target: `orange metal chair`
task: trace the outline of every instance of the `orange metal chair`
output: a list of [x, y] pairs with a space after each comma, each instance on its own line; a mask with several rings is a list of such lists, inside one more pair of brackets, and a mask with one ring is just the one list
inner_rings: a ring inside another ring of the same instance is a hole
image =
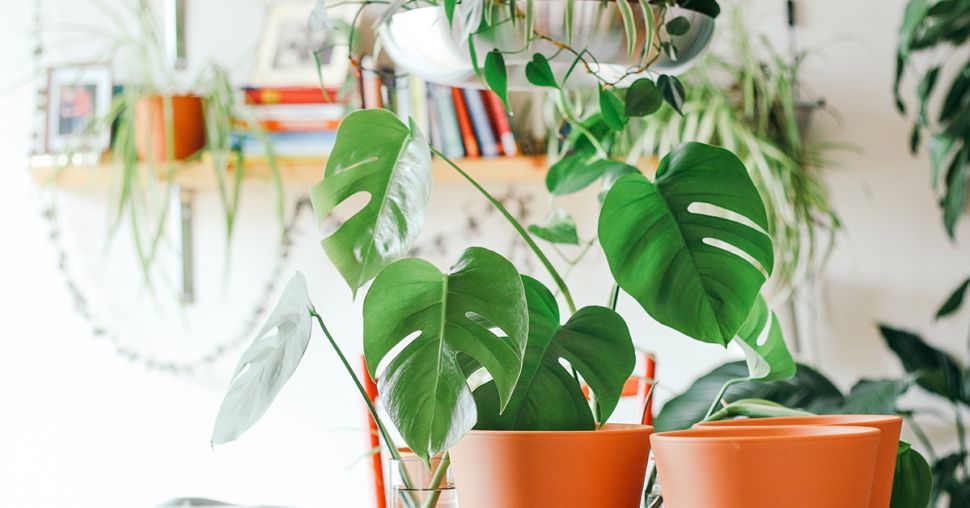
[[[641, 419], [641, 423], [645, 425], [652, 425], [653, 421], [653, 414], [652, 409], [653, 403], [652, 388], [655, 383], [656, 362], [653, 354], [647, 353], [642, 354], [644, 369], [643, 374], [631, 376], [626, 382], [621, 393], [621, 397], [637, 397], [637, 407], [643, 408], [643, 413]], [[584, 395], [589, 399], [589, 388], [585, 384], [582, 388]]]
[[[382, 455], [380, 451], [380, 439], [376, 423], [369, 411], [366, 412], [368, 422], [371, 450], [378, 450], [371, 455], [372, 467], [372, 472], [375, 490], [376, 504], [376, 508], [386, 508], [386, 497], [382, 461]], [[368, 397], [375, 405], [378, 393], [376, 384], [369, 374], [364, 357], [365, 356], [361, 355], [361, 361], [364, 385]]]

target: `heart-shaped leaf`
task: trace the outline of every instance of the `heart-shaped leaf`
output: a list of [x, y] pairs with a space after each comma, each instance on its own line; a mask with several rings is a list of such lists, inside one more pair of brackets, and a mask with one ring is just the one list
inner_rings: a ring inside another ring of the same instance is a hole
[[579, 241], [576, 225], [572, 217], [562, 209], [556, 208], [550, 212], [542, 226], [534, 225], [530, 225], [528, 229], [532, 234], [542, 239], [552, 243], [567, 244], [578, 245]]
[[507, 94], [508, 81], [507, 76], [507, 70], [502, 53], [498, 49], [494, 49], [486, 55], [484, 66], [484, 73], [486, 82], [491, 90], [500, 98], [505, 106], [506, 110], [509, 110]]
[[615, 280], [628, 293], [656, 320], [701, 341], [727, 345], [747, 318], [773, 265], [773, 253], [764, 205], [744, 166], [735, 155], [724, 149], [698, 143], [686, 143], [660, 161], [655, 184], [639, 173], [624, 176], [613, 185], [603, 204], [598, 226], [599, 238]]
[[749, 378], [764, 381], [783, 380], [791, 378], [796, 373], [796, 365], [787, 347], [776, 315], [770, 309], [762, 297], [758, 296], [754, 307], [748, 317], [739, 330], [735, 340], [741, 347], [744, 352], [749, 371]]
[[686, 34], [690, 28], [690, 22], [685, 16], [679, 16], [666, 23], [667, 32], [672, 36], [680, 36]]
[[625, 115], [630, 116], [641, 117], [649, 115], [657, 111], [663, 103], [663, 98], [659, 90], [651, 79], [641, 78], [632, 83], [627, 92], [625, 106]]
[[[521, 369], [528, 331], [528, 313], [522, 281], [512, 264], [500, 255], [486, 249], [474, 247], [467, 250], [446, 275], [426, 261], [410, 258], [392, 263], [377, 276], [364, 301], [364, 349], [368, 370], [378, 380], [382, 403], [408, 446], [424, 460], [447, 449], [476, 423], [476, 411], [474, 401], [458, 359], [459, 354], [466, 355], [486, 369], [495, 381], [501, 408], [508, 403]], [[381, 362], [387, 362], [386, 368], [378, 372]]]
[[624, 103], [610, 90], [600, 86], [599, 91], [599, 101], [600, 109], [603, 119], [610, 128], [617, 131], [622, 131], [625, 127], [628, 120], [624, 112]]
[[529, 311], [529, 340], [524, 359], [522, 372], [510, 402], [501, 415], [499, 399], [493, 382], [486, 383], [474, 392], [479, 412], [477, 428], [499, 430], [593, 430], [595, 426], [593, 414], [578, 382], [559, 361], [564, 358], [579, 373], [595, 395], [600, 421], [605, 421], [616, 407], [625, 383], [635, 366], [635, 351], [627, 325], [617, 313], [605, 307], [590, 306], [581, 309], [561, 326], [558, 306], [552, 292], [535, 279], [523, 277]]
[[312, 188], [310, 195], [318, 220], [322, 221], [339, 205], [355, 194], [366, 193], [370, 198], [366, 205], [321, 242], [326, 253], [354, 292], [371, 279], [385, 266], [408, 252], [423, 225], [432, 183], [430, 152], [427, 143], [415, 126], [408, 128], [390, 110], [368, 109], [351, 113], [340, 123], [334, 148], [328, 159], [323, 180]]
[[[686, 96], [686, 91], [683, 85], [676, 77], [667, 75], [662, 75], [658, 77], [656, 85], [665, 101], [673, 107], [679, 114], [683, 115], [682, 109]], [[674, 51], [673, 48], [667, 51]], [[667, 47], [672, 48], [672, 46]]]
[[718, 16], [720, 12], [720, 8], [717, 0], [677, 0], [677, 5], [686, 9], [692, 10], [708, 16], [714, 18]]
[[890, 508], [905, 508], [924, 507], [928, 506], [931, 494], [933, 482], [932, 471], [925, 458], [904, 441], [899, 441], [892, 491]]
[[310, 311], [314, 308], [309, 298], [305, 277], [299, 271], [287, 284], [276, 307], [251, 345], [243, 354], [235, 370], [232, 381], [219, 410], [211, 439], [213, 445], [226, 443], [236, 439], [260, 419], [300, 363], [310, 339], [312, 326]]
[[548, 60], [541, 54], [537, 53], [532, 55], [532, 60], [526, 64], [525, 69], [526, 78], [532, 84], [537, 86], [557, 88], [559, 87]]
[[577, 153], [565, 157], [553, 165], [547, 173], [546, 182], [547, 189], [556, 196], [565, 195], [580, 191], [608, 173], [613, 173], [621, 175], [640, 172], [634, 167], [617, 161], [598, 159], [585, 153]]

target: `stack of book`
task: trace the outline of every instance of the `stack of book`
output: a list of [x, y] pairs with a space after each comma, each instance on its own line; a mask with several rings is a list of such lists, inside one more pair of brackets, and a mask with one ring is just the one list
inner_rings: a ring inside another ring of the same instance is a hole
[[431, 144], [449, 158], [515, 156], [519, 152], [508, 115], [501, 100], [492, 91], [484, 90], [454, 88], [427, 83], [413, 76], [396, 76], [391, 73], [381, 73], [371, 70], [366, 57], [362, 63], [363, 70], [359, 80], [363, 108], [384, 107], [395, 112], [406, 122], [408, 117], [412, 117], [422, 132], [429, 136]]
[[275, 155], [284, 158], [321, 157], [329, 154], [335, 142], [336, 130], [345, 113], [346, 103], [338, 99], [336, 90], [325, 90], [319, 87], [248, 87], [243, 90], [244, 101], [248, 107], [248, 118], [240, 118], [241, 125], [249, 128], [247, 133], [240, 135], [239, 144], [245, 156], [265, 156], [265, 144], [260, 138], [252, 133], [251, 123], [256, 122], [267, 134]]

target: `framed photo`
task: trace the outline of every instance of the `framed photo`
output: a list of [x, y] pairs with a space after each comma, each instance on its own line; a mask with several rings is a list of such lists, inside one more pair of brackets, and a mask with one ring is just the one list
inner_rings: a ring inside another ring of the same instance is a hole
[[[269, 5], [256, 55], [251, 82], [256, 86], [319, 86], [320, 82], [312, 52], [324, 48], [318, 54], [320, 61], [323, 80], [327, 87], [338, 87], [345, 82], [350, 72], [349, 50], [344, 34], [334, 31], [330, 33], [312, 32], [309, 27], [308, 20], [315, 3], [307, 0], [285, 0]], [[328, 16], [335, 21], [352, 22], [355, 5], [349, 4], [327, 9]]]
[[106, 65], [78, 65], [57, 67], [50, 70], [48, 77], [48, 93], [45, 150], [50, 153], [59, 153], [89, 151], [101, 152], [109, 148], [110, 141], [110, 126], [101, 124], [99, 120], [107, 116], [111, 108], [112, 92], [111, 68]]

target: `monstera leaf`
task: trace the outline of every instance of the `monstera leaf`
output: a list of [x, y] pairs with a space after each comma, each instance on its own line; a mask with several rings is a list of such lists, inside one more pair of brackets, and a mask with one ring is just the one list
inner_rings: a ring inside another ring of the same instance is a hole
[[474, 392], [478, 412], [478, 429], [501, 430], [594, 430], [596, 422], [578, 381], [559, 361], [564, 358], [580, 374], [595, 395], [599, 421], [605, 421], [616, 407], [625, 382], [635, 366], [635, 351], [627, 325], [617, 313], [605, 307], [591, 306], [580, 309], [564, 324], [560, 325], [559, 309], [553, 294], [537, 280], [523, 276], [529, 312], [529, 337], [521, 375], [510, 402], [503, 413], [495, 383], [488, 382]]
[[[459, 354], [466, 355], [486, 369], [495, 382], [501, 409], [508, 403], [520, 373], [528, 332], [528, 309], [520, 276], [510, 262], [498, 254], [483, 248], [469, 248], [446, 275], [428, 262], [417, 259], [404, 259], [390, 264], [377, 276], [364, 301], [364, 352], [371, 375], [378, 379], [382, 403], [409, 447], [427, 462], [431, 456], [447, 449], [476, 423], [476, 408], [459, 361]], [[386, 367], [378, 371], [378, 366], [386, 362]]]
[[769, 381], [790, 379], [796, 373], [796, 365], [786, 345], [777, 317], [769, 308], [763, 298], [759, 296], [751, 313], [741, 327], [735, 340], [741, 347], [744, 352], [749, 372], [749, 379]]
[[407, 253], [423, 225], [432, 182], [430, 153], [427, 143], [414, 125], [409, 129], [392, 112], [382, 109], [354, 111], [341, 122], [333, 151], [328, 158], [323, 180], [311, 189], [311, 198], [318, 220], [323, 220], [340, 204], [360, 192], [370, 195], [366, 205], [321, 242], [326, 253], [354, 292], [371, 279], [386, 265]]
[[773, 264], [773, 253], [764, 205], [744, 166], [735, 155], [724, 149], [698, 143], [686, 143], [662, 159], [654, 183], [639, 173], [622, 176], [612, 187], [603, 204], [598, 227], [599, 237], [615, 280], [628, 293], [656, 320], [698, 340], [725, 345], [732, 339], [749, 314]]
[[238, 363], [229, 389], [220, 407], [211, 439], [213, 445], [226, 443], [236, 439], [253, 425], [265, 412], [300, 363], [310, 339], [312, 326], [310, 311], [313, 307], [308, 295], [306, 281], [302, 273], [297, 273], [286, 286], [278, 304], [250, 347], [246, 350]]

